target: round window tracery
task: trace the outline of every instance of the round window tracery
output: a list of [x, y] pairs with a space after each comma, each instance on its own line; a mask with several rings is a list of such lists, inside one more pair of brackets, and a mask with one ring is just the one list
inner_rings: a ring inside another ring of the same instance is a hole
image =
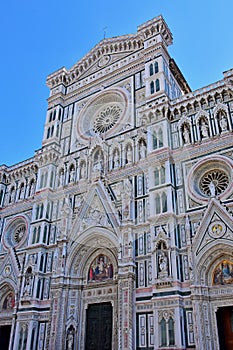
[[233, 189], [233, 160], [227, 157], [219, 155], [211, 157], [206, 157], [199, 161], [194, 166], [190, 167], [187, 180], [188, 189], [188, 193], [191, 199], [198, 203], [208, 202], [210, 198], [215, 197], [219, 199], [226, 198], [232, 193]]
[[94, 132], [99, 133], [104, 133], [111, 129], [117, 122], [119, 119], [121, 112], [122, 114], [122, 109], [118, 106], [110, 105], [103, 109], [96, 117], [93, 123], [93, 128]]
[[201, 177], [200, 182], [200, 189], [203, 194], [209, 197], [209, 196], [214, 195], [219, 195], [225, 191], [229, 184], [229, 178], [227, 174], [223, 171], [219, 169], [215, 169], [206, 173]]
[[18, 217], [6, 227], [6, 228], [3, 235], [3, 241], [4, 245], [8, 248], [17, 246], [23, 242], [25, 240], [27, 228], [27, 225], [24, 218], [20, 217]]
[[96, 137], [97, 134], [101, 135], [105, 134], [109, 136], [122, 130], [128, 124], [129, 110], [129, 97], [126, 91], [120, 88], [115, 88], [113, 89], [108, 89], [103, 91], [98, 94], [79, 110], [79, 114], [77, 120], [77, 135], [80, 140], [85, 140], [89, 142], [91, 137]]
[[15, 230], [14, 235], [14, 239], [16, 243], [19, 243], [22, 239], [26, 230], [26, 228], [25, 224], [22, 224], [18, 226]]

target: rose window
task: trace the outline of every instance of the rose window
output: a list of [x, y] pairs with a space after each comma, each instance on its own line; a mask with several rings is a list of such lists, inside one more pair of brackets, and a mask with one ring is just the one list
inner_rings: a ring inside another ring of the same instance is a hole
[[214, 195], [218, 195], [225, 191], [226, 188], [228, 187], [229, 181], [227, 174], [219, 169], [215, 170], [213, 170], [204, 174], [202, 178], [200, 180], [200, 189], [202, 193], [208, 196]]
[[15, 242], [19, 243], [21, 241], [26, 230], [26, 226], [23, 224], [19, 226], [15, 229], [14, 236], [14, 238]]
[[126, 126], [130, 124], [130, 101], [128, 92], [121, 88], [116, 88], [112, 89], [107, 89], [97, 94], [85, 104], [81, 106], [77, 111], [77, 138], [81, 144], [85, 144], [85, 142], [90, 142], [90, 138], [95, 138], [99, 135], [103, 135], [109, 137], [125, 130]]
[[117, 122], [122, 112], [122, 109], [118, 106], [114, 105], [112, 106], [108, 106], [97, 115], [93, 123], [93, 128], [94, 132], [99, 133], [104, 133], [111, 129]]
[[21, 245], [24, 241], [26, 237], [27, 225], [25, 219], [21, 217], [16, 217], [14, 221], [9, 223], [6, 227], [3, 234], [3, 244], [8, 248], [17, 247], [15, 246]]
[[216, 196], [220, 199], [229, 197], [233, 190], [233, 160], [227, 157], [221, 155], [217, 155], [211, 158], [206, 157], [199, 161], [194, 166], [190, 167], [187, 180], [187, 185], [188, 193], [191, 199], [198, 203], [208, 202], [210, 197], [216, 197]]

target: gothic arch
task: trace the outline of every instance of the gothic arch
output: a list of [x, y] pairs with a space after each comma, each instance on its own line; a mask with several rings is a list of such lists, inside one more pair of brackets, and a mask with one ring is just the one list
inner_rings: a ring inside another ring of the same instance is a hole
[[[5, 310], [11, 309], [13, 313], [13, 309], [15, 305], [16, 293], [16, 284], [14, 284], [13, 285], [12, 280], [8, 279], [5, 279], [4, 283], [0, 285], [0, 315]], [[10, 296], [10, 300], [9, 298]]]
[[[197, 134], [198, 140], [201, 140], [203, 138], [208, 137], [213, 135], [210, 135], [211, 131], [211, 127], [210, 122], [209, 115], [206, 111], [202, 110], [200, 110], [197, 114], [195, 120], [196, 125], [197, 129]], [[203, 125], [205, 122], [205, 128], [203, 131]]]
[[204, 249], [200, 257], [196, 260], [195, 283], [197, 285], [203, 285], [211, 287], [212, 283], [213, 273], [216, 267], [220, 262], [224, 260], [233, 261], [232, 252], [233, 244], [226, 240], [222, 240], [221, 243], [217, 243], [214, 240], [211, 245], [208, 249]]
[[[219, 134], [232, 129], [231, 122], [230, 118], [229, 117], [228, 109], [226, 105], [221, 103], [218, 103], [214, 109], [213, 111], [215, 123], [216, 129], [217, 134]], [[221, 118], [225, 120], [225, 124], [223, 128], [220, 117]]]
[[109, 229], [102, 227], [91, 227], [81, 233], [76, 240], [73, 245], [68, 255], [67, 266], [67, 274], [71, 273], [73, 275], [87, 276], [87, 270], [91, 262], [94, 258], [94, 256], [97, 252], [101, 252], [107, 255], [114, 261], [115, 261], [114, 265], [115, 271], [117, 267], [116, 262], [117, 257], [116, 254], [119, 242], [115, 233]]
[[180, 144], [182, 145], [186, 144], [193, 143], [193, 135], [192, 124], [190, 118], [186, 117], [183, 117], [178, 123], [178, 127], [180, 140]]

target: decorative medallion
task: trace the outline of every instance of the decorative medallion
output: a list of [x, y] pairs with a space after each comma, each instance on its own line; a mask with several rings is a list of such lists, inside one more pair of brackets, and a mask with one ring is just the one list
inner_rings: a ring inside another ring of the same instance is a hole
[[111, 57], [108, 55], [104, 55], [106, 56], [101, 57], [98, 64], [101, 68], [107, 65], [110, 61]]
[[5, 277], [7, 277], [11, 274], [12, 268], [11, 270], [11, 265], [6, 265], [4, 269], [4, 273]]
[[216, 221], [210, 225], [209, 228], [209, 234], [212, 238], [216, 239], [220, 238], [224, 235], [226, 231], [226, 227], [224, 223], [219, 221]]

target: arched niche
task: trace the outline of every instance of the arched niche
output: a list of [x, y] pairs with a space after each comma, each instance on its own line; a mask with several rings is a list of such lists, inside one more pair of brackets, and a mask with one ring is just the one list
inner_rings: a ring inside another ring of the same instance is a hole
[[111, 262], [114, 273], [115, 274], [117, 270], [117, 263], [118, 241], [116, 233], [106, 228], [102, 227], [91, 227], [86, 230], [79, 234], [79, 235], [76, 239], [68, 256], [67, 265], [67, 270], [68, 274], [74, 277], [82, 277], [85, 284], [88, 280], [88, 275], [89, 269], [92, 263], [101, 255], [108, 257], [109, 261]]
[[195, 280], [194, 284], [199, 285], [207, 286], [209, 287], [218, 286], [221, 284], [213, 284], [214, 273], [216, 275], [216, 269], [220, 268], [221, 264], [224, 262], [228, 262], [228, 265], [231, 261], [233, 266], [232, 249], [232, 244], [223, 239], [221, 244], [214, 241], [208, 249], [203, 249], [201, 256], [196, 259]]

